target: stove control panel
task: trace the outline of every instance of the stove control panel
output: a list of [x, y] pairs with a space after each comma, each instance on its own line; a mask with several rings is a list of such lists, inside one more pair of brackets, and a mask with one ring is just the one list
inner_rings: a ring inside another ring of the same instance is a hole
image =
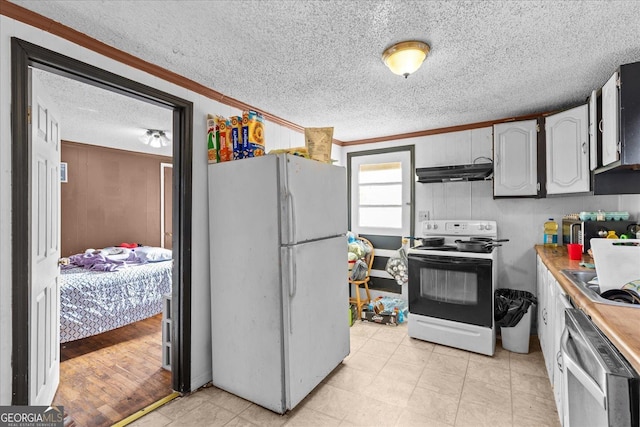
[[423, 223], [423, 236], [445, 236], [449, 235], [474, 236], [487, 236], [489, 237], [497, 235], [497, 226], [495, 221], [467, 220], [432, 220]]

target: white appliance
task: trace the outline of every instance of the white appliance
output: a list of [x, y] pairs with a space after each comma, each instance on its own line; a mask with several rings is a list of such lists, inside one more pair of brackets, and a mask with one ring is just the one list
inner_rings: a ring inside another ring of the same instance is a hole
[[570, 308], [565, 310], [565, 329], [562, 336], [560, 354], [557, 362], [562, 364], [563, 409], [562, 407], [563, 427], [580, 427], [584, 426], [601, 427], [625, 427], [638, 426], [640, 417], [640, 379], [633, 368], [583, 311]]
[[[494, 248], [498, 234], [496, 221], [464, 220], [439, 220], [424, 222], [422, 230], [422, 244], [408, 249], [409, 273], [408, 287], [409, 295], [408, 336], [415, 338], [492, 356], [495, 351], [494, 300], [497, 272], [497, 254]], [[477, 245], [457, 245], [456, 240], [470, 243], [473, 238], [483, 238], [489, 240], [485, 246], [473, 251], [462, 251], [458, 246], [479, 246]]]
[[621, 289], [625, 286], [637, 292], [640, 282], [640, 240], [636, 239], [621, 239], [593, 238], [591, 241], [591, 247], [597, 275], [599, 288], [601, 293], [615, 289]]
[[350, 346], [348, 317], [347, 254], [347, 215], [346, 172], [343, 168], [291, 155], [269, 155], [208, 166], [210, 233], [210, 253], [212, 348], [212, 373], [214, 385], [275, 412], [283, 413], [293, 408], [310, 392], [348, 355]]

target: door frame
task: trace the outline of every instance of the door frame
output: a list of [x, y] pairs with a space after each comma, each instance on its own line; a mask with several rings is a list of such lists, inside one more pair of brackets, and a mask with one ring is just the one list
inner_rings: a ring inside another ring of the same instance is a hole
[[12, 195], [12, 240], [12, 405], [28, 405], [29, 391], [28, 385], [29, 371], [29, 296], [31, 289], [30, 264], [28, 260], [30, 255], [29, 234], [29, 204], [31, 188], [30, 181], [28, 105], [29, 84], [28, 69], [31, 66], [173, 110], [173, 225], [174, 231], [173, 250], [177, 257], [174, 261], [172, 293], [172, 334], [172, 389], [184, 393], [190, 391], [191, 331], [191, 250], [193, 123], [193, 103], [157, 89], [115, 74], [15, 37], [11, 38], [11, 55], [12, 103], [11, 108], [12, 142]]

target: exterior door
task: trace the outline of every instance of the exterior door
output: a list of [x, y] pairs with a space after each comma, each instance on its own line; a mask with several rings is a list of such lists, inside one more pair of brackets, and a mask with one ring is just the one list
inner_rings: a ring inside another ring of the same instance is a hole
[[30, 68], [29, 76], [31, 92], [30, 96], [31, 120], [30, 129], [32, 185], [30, 213], [30, 264], [31, 282], [29, 324], [30, 345], [29, 350], [29, 405], [51, 405], [59, 383], [59, 323], [60, 275], [58, 263], [60, 256], [60, 132], [58, 119], [59, 115], [41, 83]]
[[351, 194], [351, 231], [365, 235], [398, 236], [412, 236], [411, 221], [411, 198], [413, 173], [412, 160], [412, 152], [405, 149], [351, 157], [351, 174], [350, 178]]

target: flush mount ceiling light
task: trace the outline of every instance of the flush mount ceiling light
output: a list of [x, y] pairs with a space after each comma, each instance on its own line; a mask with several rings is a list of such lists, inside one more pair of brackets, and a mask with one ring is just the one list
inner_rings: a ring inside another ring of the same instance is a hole
[[402, 75], [406, 78], [415, 71], [419, 69], [430, 50], [429, 45], [423, 42], [417, 41], [404, 41], [396, 44], [386, 49], [382, 56], [383, 61], [394, 74]]
[[139, 138], [141, 142], [154, 148], [159, 148], [168, 146], [171, 142], [169, 138], [166, 135], [164, 131], [160, 130], [155, 130], [149, 129], [141, 136]]

